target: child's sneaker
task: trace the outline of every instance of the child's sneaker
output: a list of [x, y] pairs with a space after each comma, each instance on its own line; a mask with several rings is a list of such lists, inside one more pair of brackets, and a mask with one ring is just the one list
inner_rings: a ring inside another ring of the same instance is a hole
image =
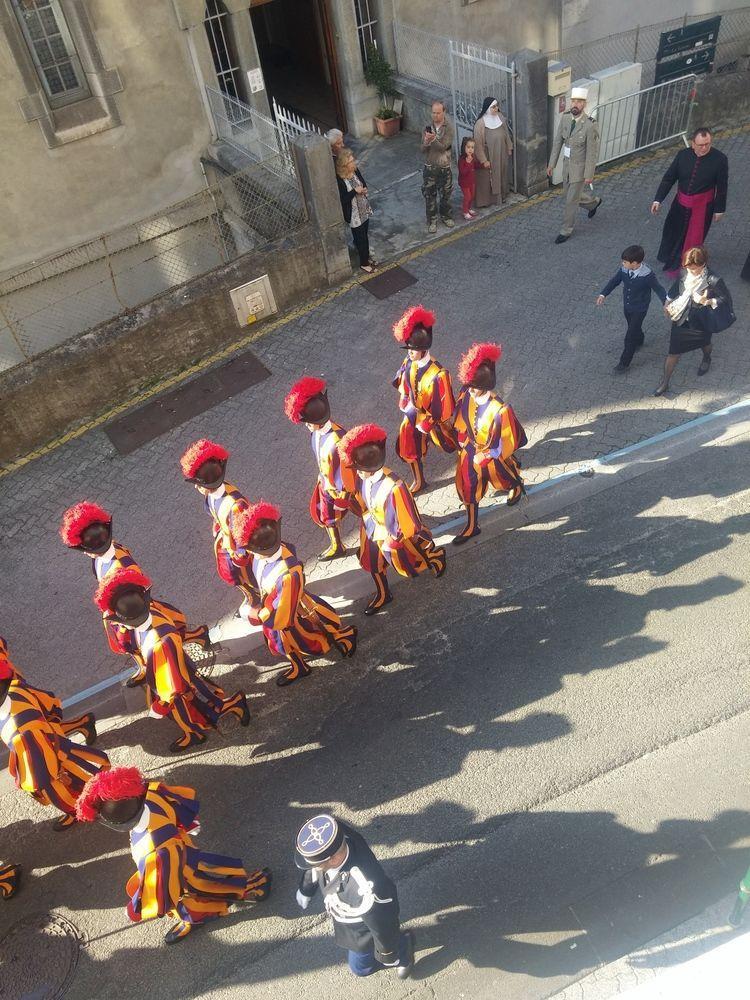
[[468, 212], [463, 215], [463, 216], [466, 221], [471, 221], [474, 217], [473, 213], [469, 212]]
[[469, 215], [473, 218], [477, 217], [478, 216], [478, 212], [472, 209], [469, 210]]

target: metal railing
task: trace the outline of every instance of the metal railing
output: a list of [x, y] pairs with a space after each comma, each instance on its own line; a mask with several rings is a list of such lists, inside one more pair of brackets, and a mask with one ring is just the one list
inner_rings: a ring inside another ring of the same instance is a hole
[[687, 76], [660, 84], [597, 106], [591, 113], [598, 121], [600, 137], [600, 152], [598, 164], [603, 164], [633, 152], [648, 148], [687, 134], [694, 102], [697, 77], [692, 74]]
[[216, 136], [256, 161], [273, 160], [281, 156], [284, 161], [287, 173], [294, 173], [294, 164], [287, 142], [280, 128], [272, 119], [241, 101], [207, 85], [206, 93], [212, 116]]
[[686, 14], [682, 17], [650, 25], [639, 27], [575, 46], [569, 46], [546, 54], [551, 59], [563, 60], [571, 64], [573, 80], [585, 78], [622, 62], [640, 62], [643, 66], [641, 82], [649, 87], [655, 81], [656, 57], [662, 32], [672, 30], [720, 14], [722, 18], [717, 43], [714, 65], [716, 73], [737, 67], [741, 58], [750, 52], [750, 6], [737, 9], [728, 11], [715, 11], [710, 14], [692, 15]]
[[311, 133], [321, 135], [321, 130], [318, 126], [301, 115], [285, 107], [272, 98], [272, 108], [275, 122], [280, 134], [280, 140], [284, 145], [287, 152], [291, 157], [290, 144], [297, 136]]
[[190, 198], [170, 206], [154, 216], [103, 235], [0, 277], [0, 370], [6, 370], [100, 324], [131, 311], [159, 295], [249, 251], [294, 232], [306, 222], [306, 215], [296, 178], [290, 178], [284, 158], [277, 154], [238, 172], [226, 175]]

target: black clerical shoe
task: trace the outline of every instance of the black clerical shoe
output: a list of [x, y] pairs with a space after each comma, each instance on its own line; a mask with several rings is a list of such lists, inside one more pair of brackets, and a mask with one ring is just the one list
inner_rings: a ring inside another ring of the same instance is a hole
[[589, 219], [592, 219], [596, 214], [603, 200], [600, 196], [597, 203], [593, 208], [589, 210], [587, 214]]
[[628, 366], [623, 364], [622, 362], [618, 362], [618, 364], [611, 370], [615, 373], [620, 373], [624, 372], [628, 370]]
[[404, 931], [407, 942], [407, 959], [406, 964], [397, 966], [397, 974], [399, 979], [404, 980], [409, 978], [414, 966], [414, 934], [410, 931]]
[[570, 237], [569, 235], [559, 234], [554, 241], [555, 244], [561, 244], [567, 241]]

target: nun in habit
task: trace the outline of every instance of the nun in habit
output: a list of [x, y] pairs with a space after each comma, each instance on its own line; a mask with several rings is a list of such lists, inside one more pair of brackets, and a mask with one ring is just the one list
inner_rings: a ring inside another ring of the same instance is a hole
[[510, 163], [509, 158], [512, 152], [512, 145], [506, 120], [500, 113], [497, 100], [488, 96], [484, 101], [481, 113], [475, 124], [474, 130], [475, 152], [481, 168], [476, 171], [476, 191], [475, 202], [477, 209], [498, 204], [506, 200], [510, 185]]

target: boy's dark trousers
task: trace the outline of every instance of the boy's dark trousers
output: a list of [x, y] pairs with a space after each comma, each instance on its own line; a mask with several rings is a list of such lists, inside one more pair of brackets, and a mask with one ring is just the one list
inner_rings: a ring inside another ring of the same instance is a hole
[[627, 329], [624, 342], [624, 348], [620, 360], [620, 364], [626, 367], [629, 366], [638, 347], [642, 346], [644, 342], [644, 334], [642, 329], [642, 325], [646, 316], [646, 312], [630, 312], [625, 309], [624, 314], [627, 324]]

